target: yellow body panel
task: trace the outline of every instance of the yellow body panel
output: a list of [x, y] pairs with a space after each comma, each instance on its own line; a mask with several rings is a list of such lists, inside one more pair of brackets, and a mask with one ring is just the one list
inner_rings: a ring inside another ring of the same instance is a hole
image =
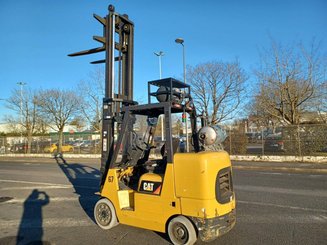
[[235, 198], [226, 204], [220, 204], [216, 199], [216, 192], [215, 188], [217, 175], [220, 169], [232, 166], [227, 152], [222, 151], [220, 152], [206, 152], [183, 154], [175, 154], [174, 159], [175, 178], [176, 192], [176, 196], [181, 198], [182, 209], [183, 215], [196, 217], [211, 218], [223, 215], [230, 212], [231, 210], [235, 208]]
[[[167, 164], [166, 170], [164, 176], [152, 173], [147, 173], [141, 176], [139, 181], [138, 190], [140, 189], [140, 184], [143, 180], [148, 181], [154, 181], [158, 182], [162, 181], [162, 185], [160, 195], [145, 193], [130, 189], [126, 190], [119, 190], [118, 178], [119, 174], [119, 169], [110, 169], [101, 193], [101, 196], [108, 198], [114, 205], [119, 222], [123, 224], [139, 227], [162, 232], [165, 232], [166, 222], [172, 217], [176, 215], [182, 215], [201, 218], [210, 218], [220, 216], [230, 212], [235, 208], [235, 198], [226, 204], [219, 204], [216, 199], [215, 192], [215, 184], [218, 171], [223, 168], [231, 166], [228, 154], [225, 152], [202, 152], [200, 153], [185, 153], [175, 154], [174, 159], [174, 164]], [[126, 203], [130, 206], [126, 209]]]
[[[155, 195], [140, 193], [133, 190], [128, 190], [133, 193], [133, 200], [131, 200], [131, 209], [120, 209], [119, 203], [118, 192], [119, 188], [117, 180], [117, 169], [109, 169], [108, 175], [101, 193], [101, 196], [105, 197], [112, 201], [115, 208], [118, 219], [120, 223], [152, 230], [163, 232], [165, 232], [165, 226], [168, 219], [172, 216], [181, 213], [179, 198], [176, 198], [174, 190], [173, 165], [168, 163], [165, 174], [165, 179], [163, 180], [162, 189], [160, 195]], [[139, 183], [143, 180], [157, 181], [162, 177], [156, 174], [146, 173], [140, 179]]]

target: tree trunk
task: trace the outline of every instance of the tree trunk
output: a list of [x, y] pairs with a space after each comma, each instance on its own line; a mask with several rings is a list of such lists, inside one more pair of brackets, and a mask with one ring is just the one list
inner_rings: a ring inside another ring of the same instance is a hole
[[63, 129], [59, 129], [58, 134], [58, 144], [57, 148], [58, 146], [57, 151], [58, 153], [62, 153], [62, 149], [63, 135]]
[[27, 149], [27, 153], [30, 154], [31, 153], [32, 143], [32, 134], [31, 130], [28, 130], [27, 135], [28, 145]]

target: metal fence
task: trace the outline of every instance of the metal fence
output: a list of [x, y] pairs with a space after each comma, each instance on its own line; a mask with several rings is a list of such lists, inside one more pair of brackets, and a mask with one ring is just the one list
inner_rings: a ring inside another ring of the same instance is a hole
[[[48, 153], [53, 154], [57, 152], [58, 146], [58, 134], [52, 134], [48, 136], [33, 136], [32, 142], [29, 148], [28, 142], [26, 137], [15, 136], [5, 137], [0, 137], [0, 154], [17, 153], [24, 153], [22, 154], [31, 153], [35, 154]], [[85, 133], [78, 134], [64, 134], [63, 139], [63, 144], [62, 151], [73, 154], [97, 154], [101, 153], [100, 134], [89, 133], [91, 134]]]
[[252, 132], [247, 132], [244, 128], [240, 127], [230, 128], [227, 130], [228, 136], [224, 143], [225, 149], [232, 155], [278, 155], [307, 156], [327, 156], [327, 124], [302, 124], [298, 125], [293, 125], [281, 127], [264, 127]]
[[[245, 127], [241, 125], [227, 128], [227, 138], [224, 142], [224, 148], [232, 155], [278, 155], [307, 156], [327, 156], [327, 124], [309, 124], [305, 125], [300, 125], [281, 127], [263, 127], [255, 131], [250, 132], [246, 132]], [[72, 154], [101, 154], [101, 143], [99, 134], [89, 133], [73, 134], [65, 134], [63, 141], [63, 152], [68, 152]], [[23, 137], [18, 136], [16, 137], [0, 137], [0, 154], [13, 153], [29, 153], [27, 139]], [[35, 136], [30, 147], [30, 153], [49, 153], [54, 154], [57, 150], [58, 137], [55, 133], [49, 136]]]

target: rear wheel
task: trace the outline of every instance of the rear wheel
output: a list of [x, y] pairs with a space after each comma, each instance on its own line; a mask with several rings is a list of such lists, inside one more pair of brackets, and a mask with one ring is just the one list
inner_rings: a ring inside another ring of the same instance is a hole
[[94, 216], [97, 224], [103, 229], [107, 230], [112, 228], [117, 225], [118, 225], [118, 222], [114, 206], [113, 205], [108, 199], [104, 198], [101, 198], [96, 204], [94, 210]]
[[186, 245], [190, 245], [194, 244], [197, 240], [197, 235], [196, 230], [194, 226], [190, 220], [183, 216], [179, 216], [174, 218], [169, 222], [168, 227], [168, 234], [171, 241], [174, 245], [180, 245], [184, 244]]

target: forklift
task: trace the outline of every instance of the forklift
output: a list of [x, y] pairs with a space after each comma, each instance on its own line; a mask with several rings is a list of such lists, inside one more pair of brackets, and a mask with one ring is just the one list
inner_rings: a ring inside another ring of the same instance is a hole
[[[133, 98], [133, 74], [134, 24], [126, 14], [122, 15], [116, 12], [113, 6], [109, 5], [106, 17], [94, 16], [103, 26], [104, 37], [94, 36], [93, 39], [101, 43], [101, 47], [91, 49], [71, 54], [69, 56], [85, 55], [105, 51], [105, 59], [91, 62], [93, 64], [105, 63], [105, 97], [103, 101], [101, 168], [99, 199], [94, 208], [94, 217], [97, 224], [103, 229], [111, 229], [120, 223], [168, 234], [169, 238], [173, 244], [193, 244], [199, 239], [206, 242], [211, 241], [231, 230], [236, 223], [235, 194], [233, 189], [231, 160], [228, 153], [223, 150], [221, 142], [226, 138], [224, 131], [219, 126], [207, 126], [203, 117], [197, 115], [191, 94], [191, 86], [173, 78], [167, 78], [148, 82], [148, 103], [139, 105]], [[191, 125], [190, 144], [189, 151], [180, 152], [180, 139], [173, 134], [173, 123], [174, 115], [188, 115]], [[164, 116], [164, 138], [159, 145], [155, 136], [158, 131], [159, 119]], [[197, 124], [201, 119], [201, 127], [199, 131]]]

